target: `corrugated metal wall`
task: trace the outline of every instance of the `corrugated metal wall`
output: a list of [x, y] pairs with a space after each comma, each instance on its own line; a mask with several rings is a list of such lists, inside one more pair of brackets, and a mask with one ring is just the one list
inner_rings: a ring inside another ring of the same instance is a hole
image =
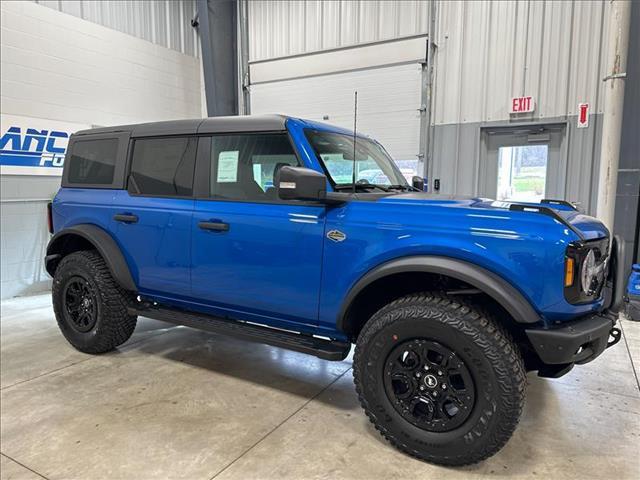
[[270, 1], [249, 1], [249, 60], [255, 61], [352, 45], [408, 36], [426, 32], [428, 28], [429, 2], [416, 0], [385, 1], [315, 0], [287, 1], [278, 0]]
[[[437, 45], [435, 100], [432, 117], [436, 124], [505, 120], [509, 119], [509, 100], [512, 96], [533, 95], [537, 103], [536, 112], [527, 119], [543, 119], [576, 114], [577, 104], [586, 101], [602, 112], [601, 79], [604, 74], [600, 54], [605, 49], [607, 1], [603, 0], [573, 1], [556, 0], [552, 1], [438, 1], [436, 29], [434, 39]], [[426, 1], [249, 1], [249, 23], [250, 61], [255, 61], [413, 35], [428, 32], [430, 2]]]
[[[436, 1], [435, 31], [431, 33], [436, 44], [435, 71], [431, 120], [434, 127], [429, 154], [429, 177], [441, 179], [441, 193], [483, 195], [478, 186], [482, 128], [521, 124], [542, 124], [550, 122], [566, 125], [562, 176], [566, 179], [559, 193], [569, 200], [580, 202], [588, 212], [593, 212], [595, 190], [593, 173], [598, 168], [604, 69], [601, 56], [606, 49], [608, 4], [605, 0], [581, 1]], [[308, 1], [293, 2], [250, 1], [249, 8], [250, 61], [255, 61], [428, 32], [431, 2], [341, 1], [324, 2]], [[510, 98], [530, 94], [537, 103], [532, 114], [509, 115]], [[576, 129], [577, 105], [586, 101], [592, 105], [589, 129]], [[260, 101], [270, 105], [285, 104], [286, 91], [272, 86], [259, 92], [274, 96]], [[316, 54], [296, 58], [299, 71], [305, 71], [304, 61], [316, 66]], [[269, 62], [260, 62], [261, 69], [269, 68]]]
[[32, 0], [39, 4], [49, 7], [122, 32], [180, 52], [192, 56], [198, 56], [198, 43], [196, 31], [189, 23], [196, 14], [195, 0], [40, 0]]
[[[430, 177], [441, 179], [442, 193], [485, 195], [478, 186], [479, 162], [483, 149], [480, 139], [482, 128], [520, 124], [566, 123], [565, 183], [561, 196], [568, 200], [578, 202], [588, 213], [595, 213], [595, 197], [601, 132], [602, 94], [604, 71], [602, 56], [606, 50], [608, 3], [602, 0], [582, 1], [438, 2], [437, 28], [433, 38], [437, 45], [432, 117], [435, 126], [430, 163]], [[523, 95], [532, 95], [536, 103], [535, 111], [530, 114], [509, 115], [510, 98]], [[590, 128], [580, 129], [576, 127], [577, 107], [583, 101], [591, 104]]]
[[589, 102], [602, 112], [601, 78], [605, 75], [600, 54], [606, 47], [606, 16], [607, 3], [603, 1], [550, 1], [494, 2], [466, 1], [462, 2], [438, 2], [438, 19], [435, 40], [437, 44], [435, 104], [433, 113], [436, 124], [460, 123], [509, 119], [509, 99], [514, 96], [533, 95], [537, 104], [535, 113], [524, 118], [539, 119], [577, 114], [578, 102]]

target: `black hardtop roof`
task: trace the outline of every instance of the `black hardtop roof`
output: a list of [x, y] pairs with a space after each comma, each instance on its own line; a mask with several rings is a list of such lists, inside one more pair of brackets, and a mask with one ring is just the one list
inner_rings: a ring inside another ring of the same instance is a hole
[[271, 114], [269, 115], [225, 116], [200, 119], [177, 120], [95, 128], [78, 131], [74, 135], [87, 135], [117, 133], [130, 133], [134, 137], [172, 135], [204, 133], [242, 132], [261, 131], [285, 131], [285, 124], [288, 117], [283, 115]]

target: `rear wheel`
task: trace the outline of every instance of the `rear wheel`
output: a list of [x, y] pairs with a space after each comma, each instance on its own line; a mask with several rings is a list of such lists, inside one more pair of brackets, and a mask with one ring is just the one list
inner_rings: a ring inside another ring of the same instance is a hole
[[52, 290], [53, 306], [59, 328], [65, 337], [76, 349], [88, 353], [102, 353], [112, 350], [129, 339], [135, 329], [137, 317], [128, 314], [127, 308], [133, 300], [133, 295], [120, 287], [114, 279], [102, 257], [95, 251], [79, 251], [64, 257], [60, 262], [55, 273]]
[[515, 344], [496, 322], [471, 306], [436, 292], [403, 297], [382, 308], [366, 324], [358, 337], [354, 357], [354, 379], [362, 406], [377, 429], [397, 448], [418, 458], [443, 465], [464, 465], [478, 462], [496, 453], [510, 438], [517, 425], [524, 402], [526, 380], [523, 362]]

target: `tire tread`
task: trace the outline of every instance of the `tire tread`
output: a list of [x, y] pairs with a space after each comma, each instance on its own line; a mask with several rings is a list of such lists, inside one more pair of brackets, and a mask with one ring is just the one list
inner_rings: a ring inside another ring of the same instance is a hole
[[[462, 466], [477, 463], [495, 454], [507, 443], [517, 426], [524, 406], [526, 385], [526, 373], [522, 357], [516, 345], [507, 331], [485, 312], [460, 299], [451, 297], [439, 292], [424, 292], [399, 298], [388, 304], [371, 317], [358, 336], [354, 353], [353, 368], [354, 381], [359, 400], [366, 414], [377, 430], [395, 447], [416, 458], [438, 464], [452, 466]], [[501, 394], [499, 398], [501, 416], [506, 420], [499, 423], [488, 440], [484, 442], [482, 447], [469, 454], [447, 457], [430, 455], [425, 452], [412, 449], [379, 422], [375, 413], [368, 403], [361, 385], [361, 371], [364, 365], [363, 350], [369, 341], [382, 329], [402, 318], [420, 318], [425, 307], [431, 308], [436, 307], [445, 309], [449, 315], [443, 315], [439, 320], [471, 337], [494, 366], [503, 366], [497, 370], [497, 381]]]
[[[57, 320], [62, 332], [70, 343], [77, 349], [86, 353], [96, 354], [111, 351], [128, 340], [132, 335], [137, 323], [137, 317], [128, 314], [128, 307], [134, 300], [132, 293], [125, 290], [116, 282], [103, 258], [94, 250], [76, 251], [64, 257], [60, 262], [56, 270], [52, 291], [54, 309]], [[56, 296], [61, 295], [62, 282], [59, 277], [79, 266], [86, 268], [91, 272], [91, 276], [98, 286], [98, 294], [101, 304], [101, 316], [94, 340], [90, 345], [79, 344], [67, 335], [61, 323], [64, 319], [61, 302]]]

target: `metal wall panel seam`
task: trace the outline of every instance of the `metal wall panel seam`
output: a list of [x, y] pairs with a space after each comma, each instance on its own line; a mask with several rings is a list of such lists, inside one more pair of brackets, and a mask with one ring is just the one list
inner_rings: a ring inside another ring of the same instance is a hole
[[[605, 29], [605, 5], [601, 3], [602, 13], [600, 17], [600, 39], [598, 53], [597, 71], [598, 77], [598, 83], [595, 92], [595, 113], [598, 113], [598, 106], [600, 99], [600, 92], [604, 85], [600, 81], [599, 74], [603, 68], [603, 57], [602, 53], [604, 48]], [[593, 139], [593, 145], [592, 150], [593, 154], [592, 167], [590, 171], [589, 182], [589, 207], [590, 207], [597, 188], [594, 176], [598, 174], [598, 170], [600, 159], [598, 153], [601, 149], [597, 148], [598, 139], [594, 134]], [[592, 115], [594, 118], [596, 126], [599, 119], [598, 115]]]
[[[569, 38], [569, 44], [568, 48], [569, 52], [569, 56], [567, 64], [567, 73], [566, 71], [567, 78], [565, 94], [565, 100], [564, 111], [568, 113], [569, 103], [570, 80], [571, 74], [571, 59], [573, 43], [574, 22], [575, 8], [575, 4], [571, 3], [571, 18]], [[572, 142], [573, 140], [572, 135], [567, 135], [566, 141], [567, 145], [567, 151], [572, 151]], [[564, 182], [564, 191], [568, 193], [569, 185], [569, 175], [565, 175]]]
[[[460, 17], [461, 24], [459, 46], [459, 57], [458, 86], [458, 92], [460, 92], [460, 97], [462, 97], [462, 84], [464, 76], [464, 46], [466, 26], [467, 3], [465, 1], [462, 5], [462, 11]], [[458, 180], [458, 165], [460, 161], [460, 125], [457, 125], [456, 132], [455, 161], [453, 167], [453, 177], [457, 183]], [[463, 119], [462, 110], [462, 105], [463, 103], [459, 97], [458, 102], [458, 118]]]

